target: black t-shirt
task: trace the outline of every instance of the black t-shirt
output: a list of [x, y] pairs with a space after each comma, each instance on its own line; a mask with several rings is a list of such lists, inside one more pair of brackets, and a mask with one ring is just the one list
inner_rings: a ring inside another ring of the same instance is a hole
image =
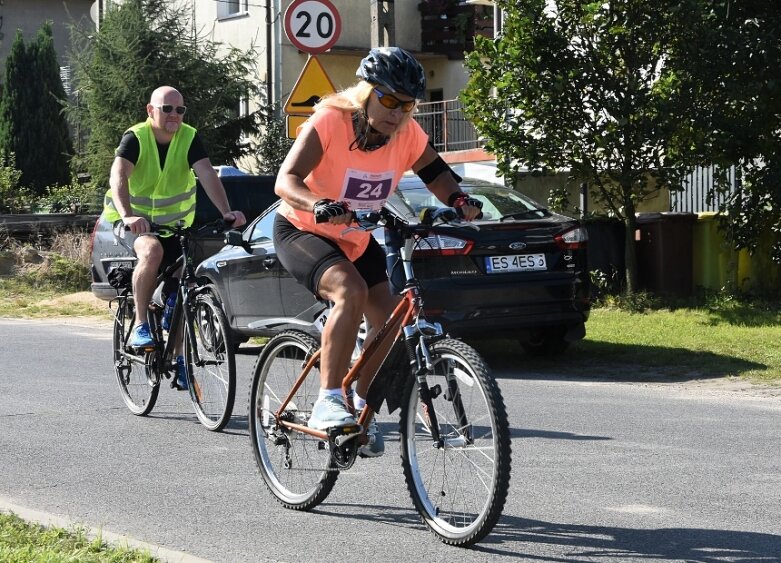
[[[127, 131], [123, 136], [116, 152], [116, 155], [136, 164], [140, 153], [140, 144], [135, 134], [131, 131]], [[198, 133], [196, 132], [188, 152], [188, 162], [190, 166], [202, 159], [208, 156]], [[156, 143], [158, 150], [161, 169], [164, 167], [169, 144], [164, 144]]]

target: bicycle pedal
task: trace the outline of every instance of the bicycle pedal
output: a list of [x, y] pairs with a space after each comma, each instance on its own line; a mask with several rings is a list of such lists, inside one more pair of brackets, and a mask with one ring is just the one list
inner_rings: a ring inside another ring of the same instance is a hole
[[343, 426], [333, 427], [326, 429], [329, 440], [338, 446], [340, 446], [360, 435], [362, 431], [362, 427], [357, 424], [352, 424]]

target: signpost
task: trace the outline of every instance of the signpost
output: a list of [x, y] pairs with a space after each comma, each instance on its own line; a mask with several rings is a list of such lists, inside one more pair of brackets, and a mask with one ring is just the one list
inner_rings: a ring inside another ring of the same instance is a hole
[[296, 82], [284, 108], [286, 114], [287, 134], [289, 138], [295, 138], [297, 129], [313, 112], [313, 107], [320, 98], [335, 91], [333, 84], [315, 55], [327, 51], [336, 43], [341, 32], [341, 19], [337, 10], [329, 0], [294, 0], [285, 12], [284, 27], [286, 34], [291, 43], [301, 51], [310, 55]]

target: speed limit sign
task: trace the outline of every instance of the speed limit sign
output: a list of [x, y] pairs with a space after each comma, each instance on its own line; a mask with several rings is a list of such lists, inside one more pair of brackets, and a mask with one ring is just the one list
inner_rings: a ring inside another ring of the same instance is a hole
[[284, 23], [285, 31], [289, 40], [301, 51], [311, 54], [316, 54], [324, 52], [331, 48], [336, 42], [341, 32], [341, 20], [337, 10], [329, 0], [294, 0], [285, 12]]

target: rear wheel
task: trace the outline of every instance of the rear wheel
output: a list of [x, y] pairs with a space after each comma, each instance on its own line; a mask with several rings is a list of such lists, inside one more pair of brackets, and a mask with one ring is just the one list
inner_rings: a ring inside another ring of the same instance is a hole
[[[318, 505], [328, 496], [338, 478], [338, 470], [334, 467], [327, 442], [302, 432], [284, 428], [278, 424], [275, 414], [293, 387], [307, 360], [319, 347], [317, 341], [307, 334], [297, 331], [288, 331], [275, 336], [265, 345], [255, 367], [250, 396], [249, 426], [254, 454], [261, 474], [270, 491], [283, 506], [298, 510], [308, 510]], [[290, 422], [306, 426], [319, 393], [320, 373], [316, 365], [292, 397], [281, 417]]]
[[191, 340], [190, 331], [186, 331], [185, 360], [190, 395], [197, 416], [202, 425], [212, 431], [222, 430], [229, 421], [233, 410], [236, 384], [236, 373], [234, 351], [231, 339], [231, 331], [219, 301], [210, 293], [201, 293], [195, 299], [192, 310], [194, 341]]
[[433, 368], [426, 376], [440, 437], [439, 444], [434, 441], [432, 431], [433, 423], [427, 407], [420, 399], [417, 383], [413, 378], [407, 386], [406, 401], [401, 413], [401, 436], [402, 460], [406, 482], [414, 504], [429, 529], [445, 543], [458, 546], [468, 546], [478, 541], [491, 531], [502, 512], [509, 488], [511, 447], [507, 417], [501, 393], [486, 364], [473, 348], [457, 340], [445, 339], [434, 344], [431, 349]]
[[140, 416], [146, 415], [154, 408], [159, 392], [159, 383], [152, 384], [142, 363], [133, 362], [130, 357], [134, 355], [133, 350], [125, 346], [132, 333], [135, 322], [135, 308], [132, 296], [122, 296], [117, 298], [114, 319], [113, 339], [114, 353], [114, 366], [120, 393], [126, 405], [133, 414]]

